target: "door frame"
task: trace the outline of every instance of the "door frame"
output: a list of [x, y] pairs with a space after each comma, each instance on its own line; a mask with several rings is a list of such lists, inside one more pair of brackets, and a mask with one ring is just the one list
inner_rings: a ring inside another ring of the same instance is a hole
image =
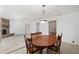
[[47, 22], [49, 23], [48, 25], [49, 27], [48, 26], [49, 30], [49, 33], [50, 35], [50, 22], [56, 22], [56, 34], [57, 32], [57, 21], [55, 20]]

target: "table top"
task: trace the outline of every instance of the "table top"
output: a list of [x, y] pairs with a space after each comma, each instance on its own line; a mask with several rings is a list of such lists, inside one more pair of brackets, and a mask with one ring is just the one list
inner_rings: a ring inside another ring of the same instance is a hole
[[57, 39], [57, 37], [56, 36], [48, 35], [43, 35], [40, 37], [32, 40], [32, 44], [36, 46], [38, 46], [47, 47], [52, 45], [56, 43]]

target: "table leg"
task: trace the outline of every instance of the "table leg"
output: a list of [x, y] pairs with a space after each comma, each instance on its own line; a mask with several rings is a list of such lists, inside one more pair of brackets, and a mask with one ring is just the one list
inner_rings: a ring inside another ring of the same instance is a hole
[[48, 53], [48, 47], [47, 49], [47, 55]]
[[42, 50], [44, 49], [40, 49], [40, 54], [42, 54]]

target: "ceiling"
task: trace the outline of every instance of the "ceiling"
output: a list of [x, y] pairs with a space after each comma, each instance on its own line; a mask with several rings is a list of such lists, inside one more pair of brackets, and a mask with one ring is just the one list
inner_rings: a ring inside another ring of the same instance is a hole
[[[42, 9], [43, 11], [42, 5], [0, 5], [0, 17], [13, 18], [23, 18], [33, 20], [37, 20], [42, 18]], [[75, 12], [79, 12], [79, 5], [46, 5], [46, 12], [45, 17], [47, 18], [51, 18], [55, 16], [66, 14], [72, 13]]]

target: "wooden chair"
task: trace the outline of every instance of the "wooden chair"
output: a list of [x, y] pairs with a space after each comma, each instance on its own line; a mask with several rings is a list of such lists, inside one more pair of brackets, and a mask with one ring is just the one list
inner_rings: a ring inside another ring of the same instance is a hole
[[60, 37], [58, 34], [58, 39], [56, 43], [52, 46], [48, 47], [49, 50], [50, 48], [53, 52], [61, 54], [60, 53], [60, 48], [61, 44], [62, 32]]
[[[39, 52], [38, 48], [34, 47], [32, 44], [32, 43], [31, 39], [27, 38], [25, 38], [25, 43], [27, 52], [28, 55], [28, 53], [32, 54], [36, 53], [38, 50]], [[25, 35], [23, 36], [25, 37]]]
[[[42, 35], [42, 33], [41, 32], [37, 32], [35, 33], [31, 33], [31, 40], [40, 38]], [[42, 51], [40, 50], [45, 49], [40, 47], [35, 46], [34, 47], [38, 48], [40, 53], [42, 54]]]
[[42, 36], [42, 32], [37, 32], [37, 37], [41, 37]]
[[31, 33], [31, 39], [35, 39], [41, 37], [42, 35], [42, 33], [41, 32], [37, 32], [35, 33]]

